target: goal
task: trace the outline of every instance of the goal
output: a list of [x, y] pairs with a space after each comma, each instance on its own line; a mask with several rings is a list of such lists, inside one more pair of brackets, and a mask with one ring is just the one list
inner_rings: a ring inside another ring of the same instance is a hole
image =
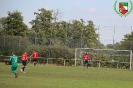
[[[103, 66], [110, 67], [106, 65], [110, 65], [111, 68], [111, 65], [110, 64], [113, 64], [114, 66], [114, 63], [116, 68], [122, 67], [120, 68], [127, 68], [131, 70], [132, 68], [132, 51], [130, 50], [120, 50], [106, 49], [102, 49], [86, 48], [76, 48], [75, 51], [75, 66], [79, 65], [83, 65], [83, 58], [82, 58], [85, 53], [86, 53], [90, 56], [89, 61], [90, 62], [97, 62], [97, 64], [100, 68], [101, 66], [105, 67]], [[111, 63], [109, 64], [108, 64], [106, 63]], [[103, 64], [104, 62], [104, 66]]]

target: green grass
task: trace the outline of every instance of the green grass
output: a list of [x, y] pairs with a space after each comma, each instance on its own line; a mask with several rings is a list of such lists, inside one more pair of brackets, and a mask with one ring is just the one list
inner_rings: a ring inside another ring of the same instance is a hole
[[0, 63], [0, 88], [132, 88], [133, 86], [133, 71], [119, 69], [103, 68], [95, 68], [91, 67], [87, 69], [87, 68], [82, 67], [66, 66], [61, 66], [39, 65], [36, 67], [33, 66], [33, 64], [28, 64], [27, 68], [25, 69], [26, 73], [21, 73], [19, 69], [23, 66], [21, 65], [20, 64], [16, 72], [19, 72], [19, 76], [18, 78], [14, 78], [13, 72], [12, 74], [10, 70], [10, 65], [5, 65], [4, 63]]

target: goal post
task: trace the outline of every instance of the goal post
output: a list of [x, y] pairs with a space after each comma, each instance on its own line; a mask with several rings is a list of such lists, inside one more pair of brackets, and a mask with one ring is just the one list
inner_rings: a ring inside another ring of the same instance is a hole
[[77, 63], [79, 60], [81, 65], [83, 61], [83, 54], [88, 53], [90, 56], [91, 61], [96, 61], [96, 60], [100, 62], [98, 63], [106, 62], [110, 62], [110, 63], [114, 61], [118, 63], [116, 64], [120, 66], [120, 64], [128, 64], [128, 67], [131, 71], [132, 69], [132, 50], [120, 50], [106, 49], [101, 49], [87, 48], [76, 48], [75, 51], [75, 66], [77, 66]]

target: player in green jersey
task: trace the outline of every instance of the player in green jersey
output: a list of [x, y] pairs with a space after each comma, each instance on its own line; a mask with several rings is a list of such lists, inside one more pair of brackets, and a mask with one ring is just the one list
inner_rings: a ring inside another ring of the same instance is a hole
[[11, 69], [12, 73], [14, 73], [16, 79], [18, 76], [18, 72], [17, 74], [16, 70], [18, 66], [18, 61], [17, 63], [18, 58], [15, 54], [15, 52], [12, 52], [12, 57], [11, 55], [10, 60], [12, 64]]

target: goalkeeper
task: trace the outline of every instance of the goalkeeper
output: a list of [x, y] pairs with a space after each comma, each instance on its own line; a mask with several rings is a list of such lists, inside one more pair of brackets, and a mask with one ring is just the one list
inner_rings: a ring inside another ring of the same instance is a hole
[[11, 69], [12, 73], [14, 73], [16, 79], [18, 76], [18, 72], [17, 74], [16, 70], [18, 66], [18, 61], [17, 63], [18, 58], [15, 54], [15, 52], [12, 52], [12, 57], [11, 55], [10, 60], [12, 64]]
[[84, 62], [84, 66], [87, 66], [87, 69], [89, 64], [88, 63], [89, 56], [87, 53], [83, 56]]

